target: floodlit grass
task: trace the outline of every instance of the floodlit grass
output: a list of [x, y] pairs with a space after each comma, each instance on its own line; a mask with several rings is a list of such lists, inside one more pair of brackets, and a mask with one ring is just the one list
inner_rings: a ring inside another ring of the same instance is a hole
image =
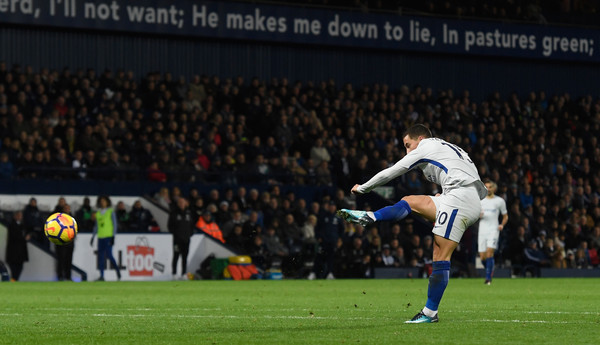
[[409, 325], [402, 323], [413, 316], [425, 304], [427, 280], [396, 280], [246, 281], [106, 282], [0, 283], [0, 344], [317, 344], [524, 344], [597, 344], [600, 338], [600, 279], [495, 279], [492, 286], [484, 286], [482, 279], [451, 279], [440, 309], [438, 324]]

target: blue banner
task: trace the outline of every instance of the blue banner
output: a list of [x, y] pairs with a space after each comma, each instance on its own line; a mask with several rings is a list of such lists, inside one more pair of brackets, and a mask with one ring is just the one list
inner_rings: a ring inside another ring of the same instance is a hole
[[594, 62], [598, 61], [598, 49], [594, 48], [600, 41], [599, 30], [553, 27], [538, 25], [520, 25], [497, 22], [468, 21], [423, 17], [327, 10], [257, 4], [201, 1], [125, 0], [96, 1], [74, 0], [0, 0], [0, 22], [28, 25], [84, 29], [119, 31], [131, 33], [151, 33], [232, 39], [255, 40], [303, 44], [353, 47], [363, 49], [380, 49], [515, 57], [520, 58], [551, 59]]

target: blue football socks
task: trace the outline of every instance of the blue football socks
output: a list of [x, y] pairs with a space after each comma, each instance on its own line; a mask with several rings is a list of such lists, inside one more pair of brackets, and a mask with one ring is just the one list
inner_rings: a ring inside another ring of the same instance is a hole
[[433, 268], [431, 276], [429, 278], [428, 293], [428, 297], [426, 305], [426, 308], [433, 311], [437, 311], [444, 292], [448, 284], [449, 279], [450, 265], [450, 261], [437, 261], [433, 263]]
[[494, 269], [495, 261], [493, 257], [491, 257], [487, 259], [485, 263], [486, 273], [486, 279], [487, 281], [491, 281], [492, 279]]
[[373, 213], [376, 221], [398, 221], [405, 218], [409, 214], [412, 212], [410, 205], [406, 201], [402, 200], [393, 205], [385, 207], [374, 212]]

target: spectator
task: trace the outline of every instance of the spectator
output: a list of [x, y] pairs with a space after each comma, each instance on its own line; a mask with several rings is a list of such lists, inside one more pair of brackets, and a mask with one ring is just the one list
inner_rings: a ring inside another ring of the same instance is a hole
[[523, 209], [525, 209], [533, 204], [533, 196], [531, 193], [531, 185], [527, 182], [524, 186], [523, 191], [519, 194], [520, 204]]
[[284, 218], [282, 225], [281, 223], [280, 232], [282, 235], [284, 244], [285, 244], [290, 254], [299, 254], [303, 248], [302, 231], [296, 222], [295, 223], [294, 217], [290, 212], [284, 216]]
[[267, 265], [270, 265], [269, 261], [269, 254], [263, 241], [262, 236], [255, 236], [247, 251], [251, 258], [252, 262], [258, 267], [262, 268], [263, 270], [267, 269]]
[[49, 242], [45, 237], [43, 228], [45, 221], [44, 217], [41, 212], [38, 208], [36, 198], [30, 198], [29, 202], [25, 207], [23, 211], [23, 218], [27, 231], [30, 235], [31, 241], [37, 244], [43, 248], [48, 249], [49, 247]]
[[368, 251], [371, 257], [371, 263], [373, 267], [376, 267], [381, 265], [381, 261], [382, 257], [381, 258], [382, 248], [381, 239], [382, 238], [377, 235], [374, 236], [370, 239], [369, 244]]
[[75, 173], [76, 178], [81, 179], [85, 179], [87, 175], [86, 169], [87, 167], [87, 162], [84, 160], [82, 151], [80, 150], [76, 150], [73, 155], [73, 158], [71, 162], [71, 165]]
[[591, 249], [595, 249], [599, 251], [600, 251], [600, 225], [596, 225], [593, 229], [588, 238], [588, 240]]
[[535, 277], [540, 277], [541, 273], [541, 267], [548, 267], [549, 263], [548, 259], [542, 251], [537, 248], [537, 240], [530, 240], [527, 247], [524, 252], [524, 262], [525, 266], [524, 269], [526, 273], [530, 273]]
[[323, 140], [321, 138], [317, 138], [319, 139], [316, 139], [313, 146], [310, 151], [310, 158], [313, 162], [315, 167], [320, 166], [322, 161], [328, 162], [332, 159], [327, 149], [325, 148], [323, 144]]
[[133, 205], [129, 213], [129, 232], [138, 233], [144, 233], [149, 232], [154, 221], [154, 219], [150, 211], [144, 208], [140, 200], [136, 200]]
[[304, 244], [304, 248], [310, 247], [317, 243], [315, 231], [317, 224], [317, 217], [314, 215], [309, 215], [305, 223], [301, 228], [302, 236], [302, 240]]
[[201, 217], [203, 212], [205, 208], [204, 199], [200, 196], [196, 198], [193, 205], [192, 206], [192, 210], [194, 214], [194, 218], [197, 219]]
[[225, 243], [222, 233], [218, 225], [214, 222], [212, 214], [209, 210], [206, 210], [196, 223], [196, 227], [208, 235], [221, 242]]
[[333, 181], [328, 164], [328, 162], [324, 160], [323, 159], [315, 169], [316, 179], [316, 184], [319, 185], [331, 186], [333, 185]]
[[[240, 254], [248, 254], [248, 248], [256, 243], [247, 243], [246, 239], [243, 234], [242, 229], [243, 231], [241, 224], [237, 224], [233, 226], [233, 227], [230, 233], [225, 237], [225, 241], [231, 248], [235, 253]], [[261, 241], [262, 243], [262, 238]], [[257, 249], [259, 248], [254, 248]]]
[[158, 162], [156, 161], [152, 161], [148, 167], [147, 170], [147, 175], [148, 181], [153, 182], [166, 182], [167, 180], [167, 176], [165, 172], [160, 168]]
[[566, 264], [564, 260], [562, 249], [560, 246], [556, 245], [553, 238], [547, 238], [543, 250], [545, 256], [549, 259], [550, 263], [550, 267], [555, 268], [565, 268]]
[[31, 237], [23, 220], [23, 211], [17, 211], [13, 214], [13, 218], [8, 227], [8, 236], [6, 246], [6, 260], [11, 272], [11, 281], [18, 281], [22, 271], [24, 262], [28, 262], [28, 255], [27, 242]]
[[336, 251], [338, 240], [342, 235], [344, 231], [344, 225], [340, 218], [335, 215], [337, 208], [335, 202], [331, 201], [327, 205], [319, 217], [315, 229], [315, 234], [319, 247], [318, 252], [312, 272], [311, 271], [307, 279], [311, 280], [316, 278], [335, 279], [334, 273], [334, 267]]
[[393, 223], [389, 232], [383, 236], [383, 243], [388, 243], [388, 244], [392, 242], [392, 240], [396, 240], [401, 241], [403, 238], [401, 234], [401, 229], [400, 224], [396, 223]]
[[[93, 232], [94, 221], [92, 219], [92, 214], [93, 214], [89, 197], [84, 197], [82, 205], [76, 213], [75, 218], [78, 223], [79, 232]], [[118, 205], [117, 208], [118, 210]]]
[[347, 257], [347, 271], [346, 275], [350, 278], [366, 278], [370, 276], [370, 256], [364, 248], [362, 239], [358, 237], [355, 237], [352, 242], [351, 246], [348, 250]]
[[575, 259], [576, 267], [580, 269], [585, 269], [589, 267], [590, 266], [589, 255], [587, 249], [587, 243], [585, 242], [584, 241], [580, 247], [576, 249], [575, 254]]
[[122, 232], [128, 232], [129, 230], [129, 212], [128, 212], [124, 202], [120, 200], [117, 204], [115, 212], [117, 217], [118, 227], [124, 231]]
[[6, 179], [10, 180], [15, 174], [15, 168], [13, 164], [9, 159], [9, 155], [5, 152], [0, 152], [0, 179], [6, 180]]
[[218, 210], [217, 211], [215, 215], [215, 220], [217, 224], [221, 227], [227, 223], [232, 217], [230, 213], [229, 208], [230, 205], [228, 201], [222, 200], [219, 204]]
[[287, 257], [289, 253], [285, 245], [281, 241], [274, 227], [270, 226], [262, 237], [264, 244], [268, 254], [267, 267], [276, 266], [280, 267], [282, 263]]
[[66, 200], [64, 197], [59, 197], [58, 201], [53, 210], [51, 213], [60, 213], [64, 212], [65, 206], [67, 205]]
[[[261, 234], [262, 230], [261, 224], [259, 222], [259, 215], [257, 211], [251, 211], [248, 218], [243, 225], [243, 233], [247, 240], [247, 241], [251, 241], [254, 237]], [[265, 241], [266, 244], [266, 238]]]
[[167, 187], [161, 187], [157, 193], [156, 193], [154, 198], [158, 204], [166, 210], [168, 211], [171, 209], [172, 203], [169, 190]]
[[406, 263], [404, 251], [403, 247], [399, 246], [398, 246], [393, 253], [394, 259], [394, 266], [397, 267], [404, 268], [402, 267], [407, 267], [407, 263]]
[[380, 254], [380, 259], [376, 265], [376, 267], [395, 267], [396, 265], [396, 260], [394, 256], [392, 255], [390, 245], [385, 243], [382, 247], [382, 251]]
[[[181, 196], [182, 198], [182, 193], [180, 188], [176, 186], [174, 186], [171, 190], [170, 194], [170, 198], [172, 206], [173, 207], [175, 207], [177, 205], [177, 201]], [[189, 200], [188, 202], [188, 207], [189, 205]]]
[[239, 209], [233, 212], [230, 219], [226, 221], [221, 229], [222, 229], [223, 234], [224, 238], [226, 238], [232, 233], [233, 229], [236, 225], [240, 225], [243, 231], [244, 217], [242, 213]]

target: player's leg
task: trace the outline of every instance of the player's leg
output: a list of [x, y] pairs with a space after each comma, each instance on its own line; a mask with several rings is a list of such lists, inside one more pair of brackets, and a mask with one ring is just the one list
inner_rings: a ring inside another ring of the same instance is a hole
[[434, 233], [433, 256], [433, 268], [431, 276], [429, 278], [427, 301], [425, 306], [422, 311], [405, 323], [429, 323], [438, 322], [437, 312], [441, 300], [449, 281], [450, 265], [450, 259], [453, 252], [456, 248], [458, 243], [435, 234]]
[[400, 201], [393, 205], [385, 207], [373, 212], [367, 211], [342, 209], [337, 212], [338, 216], [349, 222], [359, 223], [364, 226], [366, 226], [376, 221], [398, 221], [404, 218], [414, 211], [430, 221], [434, 221], [435, 217], [435, 206], [430, 196], [418, 195], [405, 196], [401, 201]]
[[121, 278], [120, 270], [118, 265], [113, 255], [112, 250], [112, 245], [109, 243], [108, 242], [106, 253], [107, 251], [108, 258], [111, 263], [113, 266], [115, 268], [118, 280], [122, 279]]
[[433, 252], [433, 270], [429, 279], [427, 303], [423, 310], [406, 323], [427, 323], [438, 322], [437, 310], [449, 280], [450, 266], [450, 259], [460, 240], [466, 228], [477, 221], [481, 208], [478, 195], [474, 188], [467, 188], [448, 195], [430, 198], [435, 206], [433, 210], [429, 209], [420, 210], [423, 217], [433, 217], [435, 221], [433, 231], [434, 235]]
[[182, 269], [182, 275], [186, 275], [187, 273], [187, 259], [189, 251], [189, 245], [190, 245], [188, 241], [185, 241], [181, 243], [181, 249]]
[[334, 269], [335, 259], [335, 254], [336, 244], [332, 242], [326, 242], [328, 243], [324, 243], [326, 268], [324, 274], [324, 278], [329, 279], [333, 279], [334, 277], [333, 273]]
[[104, 238], [98, 238], [97, 244], [97, 248], [98, 268], [100, 272], [100, 276], [98, 280], [104, 280], [104, 273], [106, 261], [106, 252], [108, 243], [108, 239]]
[[173, 279], [175, 279], [177, 276], [177, 263], [179, 260], [179, 249], [176, 247], [178, 246], [173, 246], [173, 258], [171, 261], [171, 274], [173, 275]]
[[[486, 264], [487, 256], [487, 251], [488, 237], [490, 237], [482, 233], [481, 229], [480, 228], [478, 235], [478, 250], [480, 259], [483, 266], [483, 268], [487, 270], [487, 262]], [[487, 277], [486, 279], [486, 285], [487, 283]]]
[[72, 279], [71, 273], [72, 269], [72, 263], [74, 248], [74, 243], [70, 243], [72, 244], [67, 245], [67, 249], [65, 265], [65, 279], [69, 281], [73, 280]]
[[492, 247], [488, 247], [486, 250], [485, 254], [486, 262], [485, 260], [486, 279], [485, 284], [490, 286], [493, 275], [495, 263], [494, 254], [495, 249]]
[[173, 248], [172, 267], [172, 275], [175, 280], [176, 277], [177, 269], [177, 265], [180, 254], [179, 245], [175, 239], [173, 239]]
[[435, 197], [424, 195], [410, 195], [402, 198], [401, 202], [404, 201], [409, 205], [411, 211], [416, 213], [428, 220], [434, 222], [436, 218], [436, 212], [437, 208], [434, 202]]

